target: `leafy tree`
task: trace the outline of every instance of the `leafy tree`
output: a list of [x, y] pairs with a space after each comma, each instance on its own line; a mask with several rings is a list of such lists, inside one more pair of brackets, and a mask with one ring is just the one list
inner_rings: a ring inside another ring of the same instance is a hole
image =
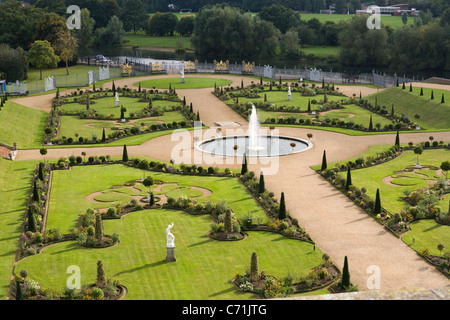
[[139, 169], [140, 169], [143, 171], [143, 175], [145, 178], [145, 171], [149, 169], [149, 162], [146, 160], [144, 159], [140, 161], [138, 165]]
[[445, 248], [445, 245], [443, 243], [439, 243], [437, 246], [437, 248], [440, 252], [440, 256], [442, 256], [442, 252]]
[[268, 7], [264, 7], [259, 14], [259, 17], [262, 19], [273, 23], [276, 28], [280, 30], [281, 33], [286, 33], [290, 28], [297, 27], [300, 22], [300, 16], [291, 9], [284, 6], [280, 4], [273, 4]]
[[41, 19], [37, 23], [35, 28], [36, 32], [36, 40], [45, 40], [49, 42], [54, 46], [56, 42], [58, 37], [59, 32], [68, 32], [68, 29], [66, 21], [64, 18], [53, 12], [51, 12], [43, 15]]
[[66, 12], [67, 7], [64, 1], [65, 0], [39, 0], [35, 1], [34, 6], [41, 8], [48, 12], [53, 12], [59, 15], [63, 16]]
[[36, 38], [35, 32], [36, 32], [35, 28], [37, 23], [45, 13], [43, 9], [32, 6], [22, 6], [22, 2], [13, 0], [10, 0], [0, 3], [0, 43], [8, 44], [13, 48], [20, 47], [25, 50], [28, 50], [30, 45]]
[[20, 81], [27, 78], [28, 70], [28, 64], [27, 53], [21, 48], [12, 49], [9, 45], [0, 43], [0, 79], [4, 79], [10, 82]]
[[30, 50], [28, 52], [28, 60], [30, 64], [40, 69], [40, 80], [42, 80], [42, 69], [52, 68], [56, 67], [59, 60], [59, 57], [55, 54], [53, 49], [48, 41], [44, 40], [38, 40], [32, 43]]
[[387, 45], [388, 35], [386, 29], [382, 25], [382, 29], [369, 30], [366, 25], [367, 17], [358, 15], [353, 17], [348, 23], [347, 21], [339, 34], [338, 38], [341, 49], [339, 55], [340, 62], [344, 65], [358, 66], [362, 67], [375, 66], [380, 66], [385, 65], [388, 61], [388, 54]]
[[419, 163], [419, 154], [420, 156], [423, 152], [423, 150], [420, 146], [416, 146], [418, 147], [415, 147], [413, 151], [415, 152], [413, 153], [417, 155], [417, 163]]
[[133, 33], [136, 34], [136, 31], [144, 28], [147, 21], [147, 16], [145, 8], [142, 0], [126, 0], [123, 6], [121, 17], [122, 23], [123, 21], [123, 26], [125, 31], [129, 31], [133, 30]]
[[78, 43], [81, 48], [85, 48], [89, 47], [90, 43], [91, 43], [94, 32], [94, 27], [96, 23], [96, 21], [90, 16], [90, 12], [87, 8], [83, 8], [80, 13], [81, 17], [81, 24], [82, 28], [72, 30], [72, 32], [74, 36], [78, 41]]
[[258, 17], [254, 17], [249, 13], [242, 13], [239, 9], [226, 6], [216, 6], [210, 7], [205, 7], [200, 10], [196, 16], [195, 21], [194, 33], [191, 38], [191, 42], [199, 58], [211, 59], [233, 59], [246, 60], [255, 59], [261, 57], [269, 58], [275, 56], [279, 40], [279, 32], [272, 23], [262, 20]]
[[445, 161], [441, 163], [440, 168], [441, 170], [445, 172], [446, 176], [446, 181], [448, 178], [448, 172], [450, 169], [450, 161]]
[[154, 182], [153, 178], [149, 177], [145, 178], [143, 181], [143, 185], [149, 188], [149, 191], [151, 194], [150, 189], [151, 191], [150, 187], [154, 184]]
[[407, 24], [408, 18], [408, 14], [405, 12], [403, 12], [402, 15], [401, 20], [402, 18], [402, 22], [405, 26]]
[[117, 16], [112, 16], [106, 28], [100, 28], [96, 30], [96, 35], [94, 41], [94, 45], [98, 47], [110, 47], [121, 43], [126, 33], [123, 28], [123, 24]]
[[186, 17], [182, 17], [178, 22], [175, 29], [181, 36], [191, 36], [194, 30], [194, 24], [195, 18], [190, 16]]
[[65, 62], [66, 68], [66, 74], [69, 75], [69, 64], [68, 66], [69, 61], [73, 59], [77, 51], [78, 47], [78, 42], [76, 38], [72, 36], [69, 31], [59, 31], [56, 40], [54, 44], [54, 48], [57, 55], [58, 54], [61, 60]]

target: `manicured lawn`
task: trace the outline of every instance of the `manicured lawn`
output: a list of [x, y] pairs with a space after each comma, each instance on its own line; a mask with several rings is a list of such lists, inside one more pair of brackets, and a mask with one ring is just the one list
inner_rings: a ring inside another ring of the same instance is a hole
[[[329, 119], [332, 120], [349, 122], [351, 121], [359, 125], [363, 125], [367, 128], [370, 122], [370, 116], [372, 116], [373, 125], [380, 124], [382, 129], [385, 125], [393, 123], [390, 120], [355, 105], [344, 105], [342, 109], [338, 109], [322, 113], [319, 113], [318, 119], [321, 120]], [[294, 113], [288, 112], [284, 113], [280, 112], [274, 112], [259, 110], [258, 114], [260, 121], [263, 122], [269, 119], [273, 118], [277, 119], [282, 118], [286, 119], [287, 118], [293, 117], [297, 119], [312, 119], [316, 117], [315, 115], [311, 115], [304, 113]]]
[[[386, 162], [386, 163], [363, 169], [352, 170], [352, 183], [359, 188], [365, 187], [369, 196], [374, 199], [377, 188], [379, 187], [382, 206], [390, 212], [394, 214], [404, 207], [406, 203], [400, 199], [407, 190], [412, 191], [420, 187], [427, 186], [426, 179], [431, 179], [432, 175], [428, 178], [421, 177], [407, 178], [403, 177], [398, 185], [391, 185], [382, 182], [383, 178], [394, 175], [396, 171], [400, 171], [405, 167], [414, 165], [417, 161], [417, 156], [411, 151], [407, 151], [396, 159]], [[419, 158], [421, 165], [429, 165], [439, 167], [442, 162], [450, 159], [450, 151], [447, 149], [439, 149], [435, 150], [425, 149], [423, 153]], [[346, 173], [342, 172], [340, 174], [346, 178]]]
[[32, 174], [37, 162], [33, 161], [22, 161], [18, 162], [6, 160], [0, 157], [0, 215], [1, 219], [0, 228], [0, 246], [1, 250], [0, 259], [0, 299], [5, 300], [9, 289], [11, 273], [14, 265], [15, 258], [18, 240], [21, 233], [21, 228], [26, 208], [26, 201], [30, 187]]
[[[170, 86], [173, 89], [184, 89], [207, 88], [212, 88], [216, 84], [217, 87], [226, 86], [232, 83], [230, 80], [210, 78], [206, 78], [190, 77], [187, 75], [185, 75], [185, 83], [181, 83], [181, 77], [156, 79], [141, 81], [141, 87], [144, 88], [169, 89]], [[138, 86], [140, 82], [137, 82], [133, 85]]]
[[[324, 100], [324, 95], [318, 95], [310, 97], [304, 96], [297, 92], [293, 92], [291, 87], [291, 101], [288, 100], [288, 95], [287, 91], [271, 91], [261, 92], [259, 93], [260, 97], [258, 98], [254, 98], [238, 97], [238, 103], [247, 103], [249, 102], [255, 104], [259, 102], [264, 102], [264, 97], [266, 94], [267, 102], [272, 103], [279, 107], [281, 106], [292, 107], [290, 106], [299, 107], [301, 111], [306, 111], [308, 106], [308, 100], [315, 100], [318, 102]], [[345, 96], [339, 96], [327, 95], [328, 101], [346, 101], [348, 98]], [[318, 105], [311, 102], [311, 110], [317, 110]], [[226, 103], [234, 103], [236, 98], [224, 101]]]
[[143, 131], [153, 124], [162, 123], [168, 123], [186, 121], [185, 117], [179, 111], [171, 111], [169, 112], [165, 112], [163, 116], [138, 119], [132, 119], [125, 123], [118, 122], [117, 120], [103, 120], [81, 119], [76, 116], [63, 116], [61, 119], [61, 126], [60, 137], [72, 137], [75, 142], [76, 138], [75, 133], [80, 137], [91, 139], [92, 135], [96, 135], [98, 139], [101, 139], [103, 130], [105, 128], [106, 137], [115, 130], [120, 129], [130, 128], [137, 126]]
[[[54, 172], [47, 227], [60, 229], [64, 233], [75, 227], [78, 214], [84, 214], [88, 208], [105, 208], [105, 203], [88, 202], [85, 197], [95, 192], [108, 190], [117, 185], [122, 185], [128, 181], [140, 179], [143, 175], [141, 170], [121, 165], [94, 165], [96, 166], [75, 167], [71, 170]], [[211, 190], [212, 194], [206, 197], [197, 198], [198, 202], [211, 201], [216, 203], [224, 199], [238, 217], [244, 217], [249, 211], [265, 220], [265, 214], [236, 178], [171, 175], [163, 173], [148, 172], [153, 178], [169, 183], [177, 183], [181, 186], [196, 186]]]
[[[69, 66], [69, 75], [75, 77], [77, 74], [80, 78], [83, 77], [87, 79], [87, 72], [96, 70], [99, 67], [84, 65]], [[60, 68], [44, 69], [42, 71], [42, 80], [50, 76], [66, 76], [66, 70], [65, 66]], [[40, 80], [40, 70], [35, 68], [30, 68], [28, 72], [28, 78], [25, 80], [29, 83], [33, 81]]]
[[[90, 110], [95, 110], [99, 114], [112, 117], [118, 119], [121, 114], [121, 108], [115, 106], [115, 97], [107, 97], [90, 101], [95, 102], [90, 104]], [[139, 102], [138, 98], [126, 97], [119, 97], [119, 104], [127, 109], [125, 116], [129, 115], [131, 113], [136, 113], [142, 111], [142, 109], [148, 108], [148, 102]], [[68, 104], [65, 104], [57, 108], [63, 112], [81, 112], [86, 110], [86, 105], [78, 103], [72, 103]], [[182, 103], [163, 100], [153, 100], [153, 107], [161, 107], [162, 109], [165, 107], [178, 106]]]
[[441, 254], [437, 248], [437, 244], [443, 243], [445, 247], [444, 252], [447, 251], [450, 246], [450, 226], [443, 225], [435, 223], [432, 219], [425, 219], [412, 223], [410, 227], [412, 229], [402, 237], [403, 241], [416, 251], [420, 253], [423, 249], [427, 248], [430, 250], [430, 254], [437, 256]]
[[9, 99], [1, 109], [0, 114], [0, 142], [12, 146], [15, 141], [19, 149], [22, 148], [37, 148], [41, 146], [45, 127], [48, 115], [45, 111], [30, 108], [16, 103]]
[[[410, 118], [413, 122], [417, 122], [422, 128], [429, 131], [438, 130], [448, 130], [450, 127], [450, 91], [446, 90], [438, 90], [434, 89], [434, 100], [431, 100], [431, 89], [425, 88], [423, 90], [424, 95], [420, 97], [420, 88], [413, 88], [413, 92], [409, 92], [409, 85], [403, 90], [401, 83], [399, 88], [395, 87], [387, 89], [366, 97], [370, 102], [374, 103], [376, 97], [379, 105], [385, 105], [389, 111], [393, 103], [396, 114], [404, 114]], [[445, 103], [441, 103], [441, 97], [444, 92], [445, 96]], [[418, 118], [414, 117], [417, 115], [421, 116]]]
[[[69, 265], [76, 265], [80, 267], [82, 285], [95, 282], [97, 260], [102, 260], [107, 278], [118, 278], [128, 289], [127, 299], [180, 300], [255, 299], [256, 295], [240, 292], [230, 283], [236, 273], [244, 273], [249, 264], [252, 252], [257, 252], [258, 256], [259, 268], [274, 276], [283, 277], [289, 273], [297, 276], [320, 264], [322, 252], [313, 249], [311, 244], [288, 239], [280, 235], [264, 232], [249, 232], [249, 237], [241, 241], [214, 241], [207, 236], [211, 222], [210, 216], [190, 216], [182, 212], [169, 210], [146, 210], [130, 214], [119, 220], [104, 220], [104, 229], [106, 234], [119, 233], [120, 243], [113, 247], [105, 249], [91, 249], [83, 248], [73, 241], [56, 244], [47, 248], [43, 253], [25, 259], [16, 266], [16, 270], [28, 269], [30, 279], [38, 281], [40, 285], [60, 291], [64, 288], [68, 277], [66, 270]], [[166, 263], [166, 236], [164, 230], [172, 222], [176, 245], [175, 254], [177, 261], [173, 263]]]

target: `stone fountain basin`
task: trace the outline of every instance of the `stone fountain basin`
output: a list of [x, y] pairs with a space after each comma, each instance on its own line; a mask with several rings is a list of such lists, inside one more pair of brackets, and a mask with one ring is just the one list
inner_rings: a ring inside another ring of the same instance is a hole
[[[248, 157], [270, 157], [294, 154], [308, 150], [313, 146], [311, 142], [303, 139], [285, 136], [278, 136], [262, 135], [257, 138], [258, 144], [251, 147], [249, 135], [236, 135], [232, 136], [227, 136], [208, 139], [198, 142], [195, 146], [195, 148], [203, 152], [219, 156], [241, 156], [245, 153]], [[237, 149], [233, 148], [238, 145]]]

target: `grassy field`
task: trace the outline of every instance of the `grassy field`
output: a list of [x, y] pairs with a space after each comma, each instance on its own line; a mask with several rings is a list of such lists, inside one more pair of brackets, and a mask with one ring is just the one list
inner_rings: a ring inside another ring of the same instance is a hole
[[[315, 13], [311, 14], [301, 13], [300, 16], [302, 20], [308, 21], [316, 17], [322, 24], [328, 21], [335, 22], [333, 23], [338, 23], [341, 21], [345, 21], [350, 19], [356, 15], [350, 14], [351, 15], [343, 14], [331, 14], [333, 15], [325, 14], [317, 14]], [[381, 23], [392, 28], [396, 29], [404, 25], [402, 21], [401, 16], [381, 16]], [[414, 20], [409, 17], [407, 21], [407, 25], [413, 24]]]
[[142, 88], [169, 89], [170, 86], [173, 89], [183, 89], [206, 88], [211, 88], [215, 85], [218, 87], [228, 85], [232, 83], [230, 80], [221, 79], [217, 78], [207, 78], [189, 77], [187, 74], [185, 77], [185, 82], [181, 84], [181, 77], [167, 78], [156, 79], [148, 80], [143, 81], [134, 83], [133, 85], [138, 86], [140, 82]]
[[17, 162], [6, 160], [0, 157], [0, 214], [1, 218], [0, 231], [0, 299], [5, 300], [10, 283], [10, 278], [14, 263], [18, 240], [21, 233], [21, 227], [26, 207], [26, 201], [30, 186], [32, 175], [36, 162], [32, 161], [23, 161]]
[[168, 112], [165, 112], [163, 116], [154, 117], [131, 120], [125, 123], [122, 123], [115, 120], [91, 120], [81, 119], [76, 116], [65, 116], [61, 117], [61, 129], [59, 134], [60, 138], [64, 136], [68, 138], [71, 137], [76, 140], [76, 136], [83, 137], [90, 139], [94, 134], [101, 140], [103, 129], [104, 127], [106, 137], [114, 131], [112, 130], [120, 130], [137, 126], [142, 130], [145, 130], [153, 124], [162, 123], [168, 123], [186, 121], [185, 117], [178, 111], [172, 111]]
[[30, 108], [16, 103], [9, 99], [0, 111], [0, 142], [12, 146], [15, 141], [19, 149], [22, 148], [37, 148], [41, 146], [44, 131], [48, 114], [43, 111]]
[[[27, 269], [30, 278], [38, 281], [40, 285], [61, 291], [65, 284], [68, 276], [66, 270], [69, 265], [80, 266], [83, 284], [94, 283], [96, 275], [96, 263], [99, 259], [103, 261], [106, 277], [119, 279], [128, 289], [127, 299], [179, 300], [256, 299], [255, 295], [240, 292], [232, 285], [231, 281], [236, 273], [244, 273], [250, 262], [250, 258], [253, 251], [258, 253], [259, 268], [274, 276], [281, 277], [291, 274], [298, 276], [321, 263], [321, 251], [313, 249], [311, 244], [289, 239], [276, 234], [264, 232], [249, 232], [249, 237], [242, 241], [233, 242], [212, 240], [207, 235], [211, 221], [210, 216], [189, 216], [182, 212], [167, 210], [147, 210], [128, 214], [124, 219], [104, 221], [105, 234], [119, 233], [120, 243], [116, 246], [105, 249], [89, 249], [80, 247], [76, 242], [63, 242], [47, 248], [44, 253], [23, 260], [17, 265], [16, 270]], [[176, 263], [166, 263], [165, 235], [164, 230], [172, 221], [174, 225], [173, 232], [176, 245], [175, 255], [177, 259]]]
[[[108, 190], [115, 185], [122, 185], [126, 182], [142, 178], [142, 170], [119, 165], [98, 165], [85, 167], [76, 167], [68, 171], [56, 171], [54, 175], [50, 205], [50, 212], [47, 224], [48, 228], [57, 228], [64, 232], [68, 232], [71, 228], [75, 228], [78, 214], [84, 214], [88, 208], [103, 208], [109, 204], [85, 201], [85, 197], [95, 192]], [[212, 191], [211, 196], [198, 198], [198, 202], [211, 200], [215, 203], [225, 198], [227, 203], [240, 218], [250, 211], [264, 220], [265, 215], [261, 208], [257, 206], [252, 197], [247, 193], [236, 179], [232, 178], [185, 176], [151, 172], [153, 179], [158, 179], [168, 183], [175, 182], [182, 186], [198, 186]], [[67, 188], [68, 183], [71, 187]]]
[[[428, 178], [422, 178], [417, 177], [411, 178], [407, 181], [403, 180], [399, 180], [397, 185], [387, 184], [382, 182], [383, 178], [394, 175], [396, 179], [395, 171], [399, 171], [408, 166], [414, 165], [417, 161], [417, 156], [411, 151], [407, 151], [394, 160], [375, 166], [363, 169], [352, 170], [352, 181], [355, 186], [359, 188], [366, 187], [368, 195], [374, 199], [377, 188], [380, 188], [380, 194], [383, 207], [393, 214], [399, 211], [406, 203], [400, 199], [407, 190], [412, 191], [416, 189], [427, 185], [426, 180], [431, 179], [438, 180], [432, 175]], [[450, 151], [447, 149], [436, 149], [438, 150], [425, 149], [423, 153], [419, 158], [420, 164], [425, 165], [429, 165], [439, 167], [442, 162], [450, 159]], [[345, 177], [347, 173], [340, 173]]]
[[[431, 100], [431, 89], [425, 88], [423, 90], [423, 96], [420, 96], [420, 88], [413, 88], [413, 92], [409, 92], [409, 85], [404, 90], [399, 87], [394, 87], [386, 89], [366, 97], [370, 102], [374, 103], [376, 97], [379, 105], [386, 105], [389, 109], [394, 103], [395, 113], [398, 114], [404, 114], [409, 117], [412, 121], [416, 121], [423, 129], [427, 129], [428, 131], [439, 130], [448, 130], [450, 127], [450, 91], [446, 90], [433, 90], [434, 94], [434, 100]], [[441, 97], [443, 93], [445, 96], [445, 103], [441, 103]], [[417, 119], [416, 115], [421, 116]]]
[[191, 51], [193, 48], [190, 41], [190, 37], [172, 36], [160, 36], [162, 37], [154, 36], [149, 36], [143, 33], [139, 34], [128, 34], [124, 37], [124, 41], [123, 45], [126, 46], [138, 47], [143, 49], [148, 48], [175, 48], [181, 45], [181, 43], [183, 48]]
[[313, 54], [318, 57], [323, 59], [328, 58], [332, 56], [334, 57], [338, 55], [340, 50], [340, 48], [336, 46], [319, 46], [306, 45], [300, 49], [307, 55], [309, 54]]

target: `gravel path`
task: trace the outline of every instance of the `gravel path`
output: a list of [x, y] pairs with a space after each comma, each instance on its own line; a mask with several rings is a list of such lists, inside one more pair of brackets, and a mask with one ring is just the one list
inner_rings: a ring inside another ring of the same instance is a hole
[[[368, 268], [374, 265], [380, 271], [381, 287], [372, 289], [399, 289], [417, 287], [428, 289], [438, 288], [450, 285], [450, 281], [400, 240], [387, 231], [347, 198], [308, 167], [321, 163], [323, 150], [327, 150], [327, 162], [341, 161], [362, 154], [372, 145], [394, 143], [395, 135], [360, 136], [350, 136], [326, 131], [283, 127], [279, 134], [307, 139], [307, 133], [313, 133], [312, 142], [315, 146], [307, 152], [281, 157], [273, 160], [271, 164], [253, 163], [249, 160], [249, 169], [259, 174], [261, 167], [265, 174], [266, 187], [277, 195], [285, 192], [287, 207], [291, 215], [299, 220], [300, 225], [306, 229], [321, 250], [329, 254], [333, 261], [342, 269], [344, 256], [348, 256], [351, 280], [362, 291], [368, 290], [367, 282], [372, 273]], [[186, 96], [187, 102], [192, 102], [195, 110], [199, 110], [202, 121], [211, 126], [217, 121], [241, 121], [245, 127], [247, 123], [211, 94], [211, 89], [187, 89], [177, 91], [180, 96]], [[174, 158], [173, 149], [186, 156], [186, 164], [195, 157], [202, 157], [205, 164], [208, 160], [207, 156], [195, 150], [191, 146], [179, 147], [179, 135], [157, 137], [138, 146], [127, 146], [129, 157], [145, 155], [166, 161]], [[49, 149], [45, 159], [56, 159], [62, 156], [80, 155], [83, 150], [89, 155], [100, 155], [121, 156], [123, 147]], [[240, 168], [241, 159], [225, 158], [216, 158], [213, 166], [233, 168]], [[38, 150], [20, 150], [15, 160], [43, 159]], [[419, 142], [427, 140], [430, 133], [412, 133], [407, 135], [407, 141]], [[345, 93], [362, 91], [364, 87], [350, 86], [339, 88]], [[241, 76], [210, 75], [216, 77], [232, 79], [234, 85], [240, 84]], [[436, 140], [449, 140], [449, 132], [432, 133]], [[131, 88], [136, 78], [115, 81], [116, 86], [126, 84]], [[279, 170], [273, 175], [267, 174], [271, 165]], [[378, 89], [364, 88], [364, 96]], [[232, 163], [217, 164], [218, 160]], [[247, 83], [253, 79], [244, 78]], [[195, 75], [203, 78], [207, 75]], [[193, 133], [189, 131], [190, 139]], [[108, 82], [105, 87], [112, 85]]]

